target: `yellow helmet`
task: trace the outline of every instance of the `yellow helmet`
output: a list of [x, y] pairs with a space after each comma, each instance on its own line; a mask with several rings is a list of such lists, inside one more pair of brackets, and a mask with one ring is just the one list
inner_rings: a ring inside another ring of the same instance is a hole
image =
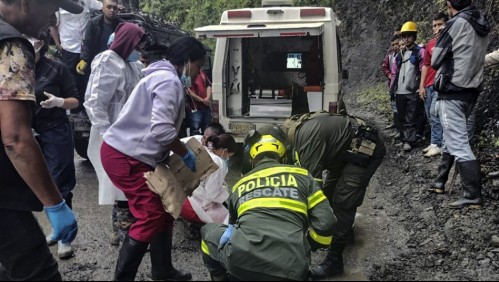
[[249, 154], [252, 159], [256, 158], [259, 154], [269, 152], [277, 154], [281, 158], [285, 156], [286, 152], [286, 134], [278, 126], [268, 125], [261, 128], [257, 131], [254, 130], [249, 133], [245, 139], [245, 146], [249, 146]]
[[417, 27], [416, 23], [412, 22], [413, 21], [409, 21], [405, 23], [404, 23], [400, 31], [401, 33], [410, 32], [417, 32]]

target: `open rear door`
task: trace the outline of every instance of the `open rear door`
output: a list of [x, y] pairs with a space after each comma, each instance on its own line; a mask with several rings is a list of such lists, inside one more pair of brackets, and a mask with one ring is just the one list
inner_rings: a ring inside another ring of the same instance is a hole
[[238, 25], [214, 25], [197, 28], [195, 30], [197, 38], [237, 38], [260, 37], [279, 37], [296, 36], [294, 37], [303, 36], [317, 36], [322, 34], [323, 30], [323, 23], [301, 23], [299, 24], [260, 24]]

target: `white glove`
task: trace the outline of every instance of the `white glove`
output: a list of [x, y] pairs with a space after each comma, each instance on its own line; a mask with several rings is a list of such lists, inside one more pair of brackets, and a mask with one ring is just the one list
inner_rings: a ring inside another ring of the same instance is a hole
[[44, 101], [40, 102], [40, 104], [42, 107], [43, 108], [48, 109], [56, 107], [62, 107], [64, 104], [64, 99], [59, 97], [57, 97], [49, 93], [45, 92], [44, 91], [44, 95], [48, 97], [48, 99]]

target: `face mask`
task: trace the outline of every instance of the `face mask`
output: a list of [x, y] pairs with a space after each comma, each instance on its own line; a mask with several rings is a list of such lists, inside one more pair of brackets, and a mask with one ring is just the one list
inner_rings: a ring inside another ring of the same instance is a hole
[[180, 78], [180, 79], [182, 83], [186, 88], [190, 88], [192, 84], [190, 76], [191, 75], [187, 76], [186, 74], [186, 70], [189, 65], [188, 63], [184, 68], [182, 75]]
[[141, 53], [139, 51], [135, 50], [134, 49], [127, 59], [128, 62], [135, 62], [139, 60], [141, 55]]
[[228, 168], [229, 164], [230, 156], [228, 150], [227, 151], [227, 158], [222, 158], [227, 166]]

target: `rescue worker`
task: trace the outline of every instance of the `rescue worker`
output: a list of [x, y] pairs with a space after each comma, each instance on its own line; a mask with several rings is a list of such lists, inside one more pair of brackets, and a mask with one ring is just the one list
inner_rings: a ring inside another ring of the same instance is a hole
[[210, 273], [212, 280], [221, 281], [229, 279], [263, 281], [278, 280], [307, 280], [311, 256], [311, 249], [315, 250], [321, 247], [327, 247], [331, 242], [332, 227], [336, 220], [333, 212], [320, 188], [307, 170], [290, 165], [282, 164], [286, 151], [286, 137], [283, 131], [275, 126], [266, 126], [257, 131], [250, 132], [245, 140], [245, 146], [251, 146], [250, 153], [254, 168], [233, 187], [229, 200], [229, 226], [210, 223], [201, 228], [203, 260]]
[[111, 245], [117, 245], [124, 240], [129, 228], [136, 221], [130, 211], [125, 194], [114, 185], [107, 175], [102, 165], [100, 151], [103, 140], [103, 136], [107, 130], [118, 118], [119, 114], [136, 86], [142, 77], [141, 71], [143, 66], [138, 60], [140, 50], [145, 46], [146, 36], [142, 28], [132, 23], [121, 23], [117, 28], [112, 40], [109, 50], [99, 53], [92, 62], [90, 78], [85, 95], [85, 108], [92, 125], [90, 132], [88, 148], [88, 157], [96, 172], [99, 184], [99, 205], [113, 205], [112, 217], [113, 233], [111, 237]]
[[343, 260], [342, 255], [346, 244], [353, 235], [352, 229], [357, 209], [362, 204], [368, 183], [380, 165], [386, 152], [383, 140], [378, 135], [377, 131], [360, 119], [346, 115], [335, 115], [325, 112], [318, 112], [293, 117], [287, 120], [283, 126], [288, 135], [290, 142], [294, 147], [292, 155], [296, 164], [308, 170], [318, 182], [322, 182], [322, 176], [324, 169], [329, 172], [322, 186], [322, 190], [327, 197], [337, 219], [332, 229], [334, 240], [324, 261], [318, 266], [311, 270], [311, 276], [315, 279], [343, 273]]

